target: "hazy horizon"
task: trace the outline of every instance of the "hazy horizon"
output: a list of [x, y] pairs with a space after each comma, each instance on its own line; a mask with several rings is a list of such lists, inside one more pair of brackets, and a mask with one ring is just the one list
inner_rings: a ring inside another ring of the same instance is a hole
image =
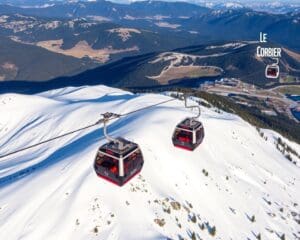
[[[173, 2], [185, 2], [201, 4], [210, 3], [240, 3], [244, 4], [257, 3], [279, 3], [284, 4], [295, 3], [299, 3], [300, 5], [300, 0], [234, 0], [230, 1], [222, 0], [106, 0], [111, 2], [120, 3], [128, 3], [142, 1], [152, 1]], [[83, 1], [89, 2], [100, 1], [98, 0], [43, 0], [38, 0], [35, 2], [74, 2]], [[26, 3], [27, 1], [25, 0], [0, 0], [0, 4], [2, 2], [7, 2]], [[34, 2], [36, 1], [32, 0], [30, 1], [27, 2]]]

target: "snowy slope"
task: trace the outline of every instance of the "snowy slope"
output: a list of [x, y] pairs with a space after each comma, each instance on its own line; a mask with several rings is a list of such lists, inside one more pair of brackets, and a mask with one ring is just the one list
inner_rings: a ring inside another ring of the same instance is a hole
[[[18, 240], [51, 239], [111, 239], [255, 239], [260, 232], [262, 239], [277, 239], [284, 234], [286, 239], [297, 239], [300, 235], [299, 219], [300, 179], [299, 165], [292, 164], [276, 148], [274, 141], [278, 135], [271, 131], [265, 131], [269, 139], [262, 138], [256, 129], [236, 116], [228, 113], [218, 113], [211, 108], [202, 108], [201, 120], [204, 124], [206, 136], [201, 146], [193, 152], [184, 151], [173, 147], [171, 138], [175, 125], [186, 116], [193, 116], [192, 112], [183, 108], [183, 104], [180, 100], [136, 113], [112, 122], [109, 129], [113, 136], [121, 135], [138, 143], [142, 149], [145, 161], [141, 174], [121, 188], [104, 181], [96, 176], [93, 169], [93, 162], [97, 148], [104, 143], [101, 126], [92, 128], [38, 147], [0, 160], [0, 239]], [[100, 118], [100, 114], [109, 111], [123, 113], [168, 99], [168, 96], [150, 94], [136, 95], [116, 89], [100, 86], [93, 87], [69, 88], [51, 91], [32, 96], [10, 94], [0, 95], [0, 155], [95, 122]], [[300, 152], [299, 144], [291, 143], [296, 151]], [[216, 232], [214, 237], [211, 229], [215, 225]]]

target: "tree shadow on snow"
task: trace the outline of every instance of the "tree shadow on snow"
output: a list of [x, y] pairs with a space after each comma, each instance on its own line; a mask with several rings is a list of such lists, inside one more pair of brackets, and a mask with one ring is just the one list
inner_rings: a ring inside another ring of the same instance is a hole
[[127, 101], [133, 99], [137, 97], [137, 95], [130, 94], [114, 95], [106, 94], [103, 96], [91, 99], [73, 100], [64, 99], [60, 99], [60, 101], [64, 102], [65, 104], [69, 104], [86, 103], [100, 103], [111, 102], [120, 100]]

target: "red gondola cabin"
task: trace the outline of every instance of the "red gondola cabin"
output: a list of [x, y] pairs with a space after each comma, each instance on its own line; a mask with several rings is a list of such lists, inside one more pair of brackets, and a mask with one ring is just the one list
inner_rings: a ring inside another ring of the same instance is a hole
[[94, 167], [96, 172], [98, 176], [118, 185], [121, 186], [123, 185], [140, 172], [144, 163], [142, 153], [138, 145], [125, 139], [121, 138], [117, 138], [115, 142], [111, 141], [104, 145], [100, 147], [96, 156]]
[[186, 118], [186, 119], [179, 123], [176, 127], [172, 139], [174, 146], [188, 150], [192, 151], [198, 146], [202, 143], [204, 136], [204, 129], [202, 123], [192, 118]]
[[266, 69], [266, 73], [265, 74], [267, 78], [270, 78], [275, 79], [279, 77], [279, 66], [277, 65], [268, 65]]

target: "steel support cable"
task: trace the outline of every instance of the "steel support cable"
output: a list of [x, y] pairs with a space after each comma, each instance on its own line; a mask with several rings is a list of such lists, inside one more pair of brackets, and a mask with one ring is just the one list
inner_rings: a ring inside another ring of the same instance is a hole
[[[38, 146], [64, 137], [75, 133], [81, 131], [91, 128], [102, 123], [104, 123], [105, 118], [99, 119], [96, 123], [85, 126], [84, 127], [73, 130], [57, 136], [37, 143], [11, 152], [7, 153], [3, 155], [0, 155], [0, 159], [3, 158], [7, 157], [14, 154], [33, 148]], [[167, 100], [154, 104], [141, 108], [122, 114], [114, 114], [109, 120], [117, 119], [140, 111], [151, 108], [157, 106], [173, 101], [178, 100], [173, 98], [168, 100]]]
[[46, 143], [53, 141], [58, 139], [75, 133], [92, 127], [97, 125], [100, 123], [95, 123], [75, 130], [68, 132], [65, 133], [61, 135], [55, 136], [57, 137], [50, 138], [46, 140], [42, 141], [32, 145], [19, 149], [8, 153], [0, 156], [0, 159], [17, 153], [33, 148]]

